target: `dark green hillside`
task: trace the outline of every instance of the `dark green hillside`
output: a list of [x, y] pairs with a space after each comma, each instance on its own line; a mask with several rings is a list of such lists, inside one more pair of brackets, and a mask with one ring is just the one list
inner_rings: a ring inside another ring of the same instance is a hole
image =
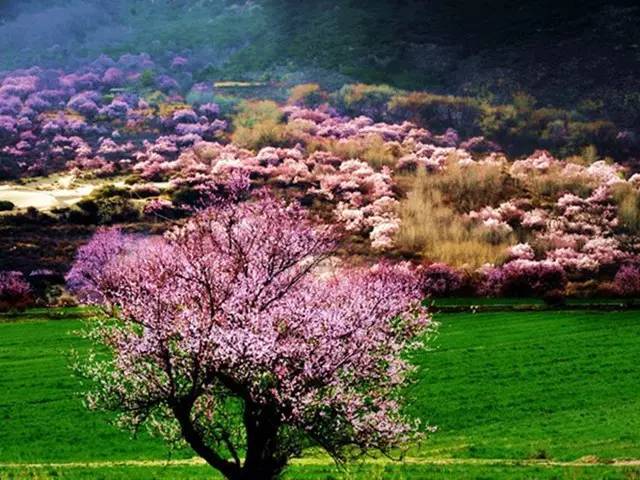
[[[390, 84], [402, 88], [487, 97], [500, 101], [510, 100], [513, 92], [526, 91], [538, 99], [539, 104], [565, 107], [611, 119], [623, 127], [635, 127], [640, 117], [640, 32], [637, 28], [640, 12], [637, 2], [626, 0], [597, 1], [557, 0], [490, 0], [474, 1], [452, 0], [372, 0], [367, 2], [352, 0], [237, 0], [144, 0], [101, 2], [94, 0], [27, 1], [23, 2], [0, 2], [0, 46], [4, 52], [15, 52], [0, 59], [0, 66], [27, 66], [32, 64], [72, 62], [81, 58], [93, 58], [100, 53], [148, 52], [156, 56], [182, 54], [192, 57], [198, 78], [295, 78], [335, 85], [347, 80]], [[14, 40], [19, 30], [20, 42]]]

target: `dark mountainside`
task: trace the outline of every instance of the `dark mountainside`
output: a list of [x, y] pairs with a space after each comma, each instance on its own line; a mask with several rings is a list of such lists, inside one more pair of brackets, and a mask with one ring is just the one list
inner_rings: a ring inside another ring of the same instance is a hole
[[635, 127], [640, 119], [640, 33], [637, 28], [640, 7], [633, 1], [517, 1], [499, 0], [465, 1], [458, 0], [330, 1], [266, 0], [239, 2], [224, 0], [171, 0], [141, 1], [56, 0], [45, 2], [0, 2], [0, 50], [22, 52], [17, 57], [3, 56], [0, 61], [5, 67], [26, 66], [36, 62], [71, 62], [104, 53], [115, 55], [125, 52], [146, 51], [153, 55], [188, 54], [201, 64], [195, 79], [272, 79], [293, 78], [336, 86], [347, 80], [389, 84], [397, 87], [480, 97], [500, 102], [510, 100], [514, 92], [524, 91], [536, 97], [538, 104], [570, 108], [612, 119], [622, 127]]
[[582, 101], [593, 100], [591, 108], [602, 109], [610, 116], [632, 127], [638, 120], [640, 97], [637, 92], [640, 61], [640, 34], [637, 28], [640, 10], [635, 2], [561, 1], [544, 0], [528, 1], [486, 0], [473, 2], [438, 0], [424, 2], [408, 0], [364, 2], [300, 2], [276, 0], [268, 3], [275, 14], [281, 12], [274, 35], [280, 35], [278, 43], [285, 48], [280, 54], [300, 62], [308, 59], [328, 69], [334, 69], [369, 82], [383, 82], [406, 88], [423, 89], [446, 93], [494, 96], [496, 100], [508, 100], [512, 93], [519, 90], [527, 91], [543, 103], [573, 108]]

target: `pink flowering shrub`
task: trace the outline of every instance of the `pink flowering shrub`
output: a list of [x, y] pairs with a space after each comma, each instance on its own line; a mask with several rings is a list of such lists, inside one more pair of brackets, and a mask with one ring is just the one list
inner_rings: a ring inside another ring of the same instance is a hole
[[143, 208], [143, 215], [150, 217], [154, 217], [162, 219], [172, 218], [175, 214], [176, 210], [172, 202], [167, 200], [161, 199], [153, 199], [147, 202]]
[[171, 63], [171, 68], [176, 69], [181, 69], [187, 65], [188, 63], [188, 59], [184, 57], [180, 56], [175, 56], [177, 57], [174, 57]]
[[105, 274], [108, 264], [112, 258], [124, 252], [136, 238], [123, 233], [117, 228], [100, 228], [94, 235], [90, 242], [79, 248], [76, 254], [75, 261], [72, 267], [65, 277], [68, 289], [85, 302], [100, 302], [105, 300], [102, 291], [106, 286], [104, 282], [108, 278]]
[[0, 312], [4, 312], [16, 309], [21, 310], [27, 307], [32, 302], [31, 293], [31, 288], [21, 272], [13, 271], [0, 271]]
[[209, 120], [213, 120], [217, 118], [220, 114], [220, 108], [218, 104], [214, 103], [207, 103], [200, 105], [198, 111], [200, 115], [205, 116]]
[[[77, 366], [95, 388], [88, 395], [89, 407], [119, 411], [121, 423], [138, 427], [145, 423], [172, 441], [182, 438], [211, 466], [231, 479], [275, 478], [309, 441], [321, 446], [337, 459], [345, 459], [355, 452], [376, 449], [384, 451], [415, 439], [417, 426], [400, 412], [401, 391], [412, 369], [402, 353], [421, 344], [418, 340], [431, 323], [420, 303], [421, 295], [414, 272], [405, 265], [378, 264], [368, 268], [349, 268], [327, 275], [320, 275], [318, 269], [335, 248], [336, 240], [331, 229], [313, 224], [301, 208], [266, 197], [254, 203], [232, 204], [202, 212], [162, 238], [131, 241], [125, 249], [111, 255], [105, 264], [73, 267], [98, 291], [114, 316], [92, 324], [90, 336], [111, 353], [110, 358], [92, 356]], [[232, 401], [239, 409], [224, 408]], [[97, 251], [105, 251], [99, 238]]]
[[614, 291], [620, 296], [633, 298], [634, 297], [640, 297], [640, 266], [631, 264], [627, 264], [620, 267], [614, 278]]
[[521, 243], [513, 246], [508, 249], [508, 255], [510, 260], [535, 260], [535, 253], [532, 247], [527, 243]]
[[98, 114], [99, 108], [98, 103], [100, 100], [100, 93], [93, 91], [85, 91], [72, 97], [67, 104], [67, 107], [79, 113], [88, 117], [92, 117]]
[[549, 261], [540, 261], [519, 259], [511, 261], [500, 267], [487, 267], [480, 272], [482, 278], [479, 288], [479, 292], [485, 295], [530, 296], [542, 297], [557, 292], [563, 292], [567, 283], [567, 277], [562, 267], [557, 263]]
[[421, 288], [424, 294], [428, 297], [444, 297], [452, 295], [460, 291], [464, 284], [464, 277], [461, 272], [445, 264], [439, 263], [435, 263], [422, 268], [419, 272], [419, 279]]
[[485, 153], [496, 152], [501, 150], [499, 145], [494, 142], [488, 140], [481, 136], [477, 137], [473, 137], [461, 143], [460, 146], [461, 149], [466, 150], [477, 153]]

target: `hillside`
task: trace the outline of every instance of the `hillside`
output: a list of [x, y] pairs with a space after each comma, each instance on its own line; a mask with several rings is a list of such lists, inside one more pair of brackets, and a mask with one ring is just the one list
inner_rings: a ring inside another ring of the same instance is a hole
[[525, 91], [537, 98], [540, 104], [575, 108], [586, 114], [598, 113], [627, 128], [635, 126], [640, 118], [639, 76], [640, 64], [640, 34], [636, 27], [640, 14], [640, 8], [633, 1], [519, 1], [489, 0], [469, 2], [449, 0], [406, 0], [358, 2], [351, 0], [318, 1], [258, 0], [243, 2], [208, 0], [113, 1], [106, 4], [92, 0], [58, 0], [45, 3], [34, 1], [0, 3], [0, 47], [18, 54], [1, 59], [5, 66], [24, 66], [48, 61], [57, 65], [77, 59], [95, 58], [97, 52], [116, 53], [146, 51], [154, 56], [168, 52], [183, 53], [199, 60], [194, 78], [300, 78], [338, 87], [347, 80], [389, 84], [406, 89], [424, 89], [441, 93], [464, 94], [502, 101], [509, 100], [514, 92]]

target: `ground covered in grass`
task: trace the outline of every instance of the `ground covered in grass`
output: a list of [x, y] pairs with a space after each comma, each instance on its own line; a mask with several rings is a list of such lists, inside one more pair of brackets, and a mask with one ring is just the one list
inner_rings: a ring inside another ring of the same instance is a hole
[[[404, 466], [377, 461], [340, 472], [323, 457], [310, 455], [290, 469], [288, 478], [541, 478], [640, 478], [640, 469], [634, 466], [608, 465], [609, 461], [640, 458], [640, 399], [637, 392], [640, 323], [637, 312], [546, 311], [440, 314], [440, 332], [431, 352], [418, 355], [414, 360], [422, 367], [416, 384], [409, 390], [411, 412], [427, 422], [438, 426], [438, 432], [410, 451]], [[72, 333], [82, 326], [74, 311], [55, 320], [44, 311], [36, 311], [26, 319], [0, 321], [0, 479], [39, 478], [89, 479], [210, 478], [210, 469], [196, 463], [164, 464], [167, 459], [183, 461], [194, 456], [188, 451], [168, 452], [163, 443], [142, 433], [135, 439], [109, 425], [107, 416], [85, 411], [78, 393], [80, 386], [68, 368], [69, 350], [86, 348], [82, 340]], [[122, 463], [132, 461], [152, 461], [148, 464]]]

